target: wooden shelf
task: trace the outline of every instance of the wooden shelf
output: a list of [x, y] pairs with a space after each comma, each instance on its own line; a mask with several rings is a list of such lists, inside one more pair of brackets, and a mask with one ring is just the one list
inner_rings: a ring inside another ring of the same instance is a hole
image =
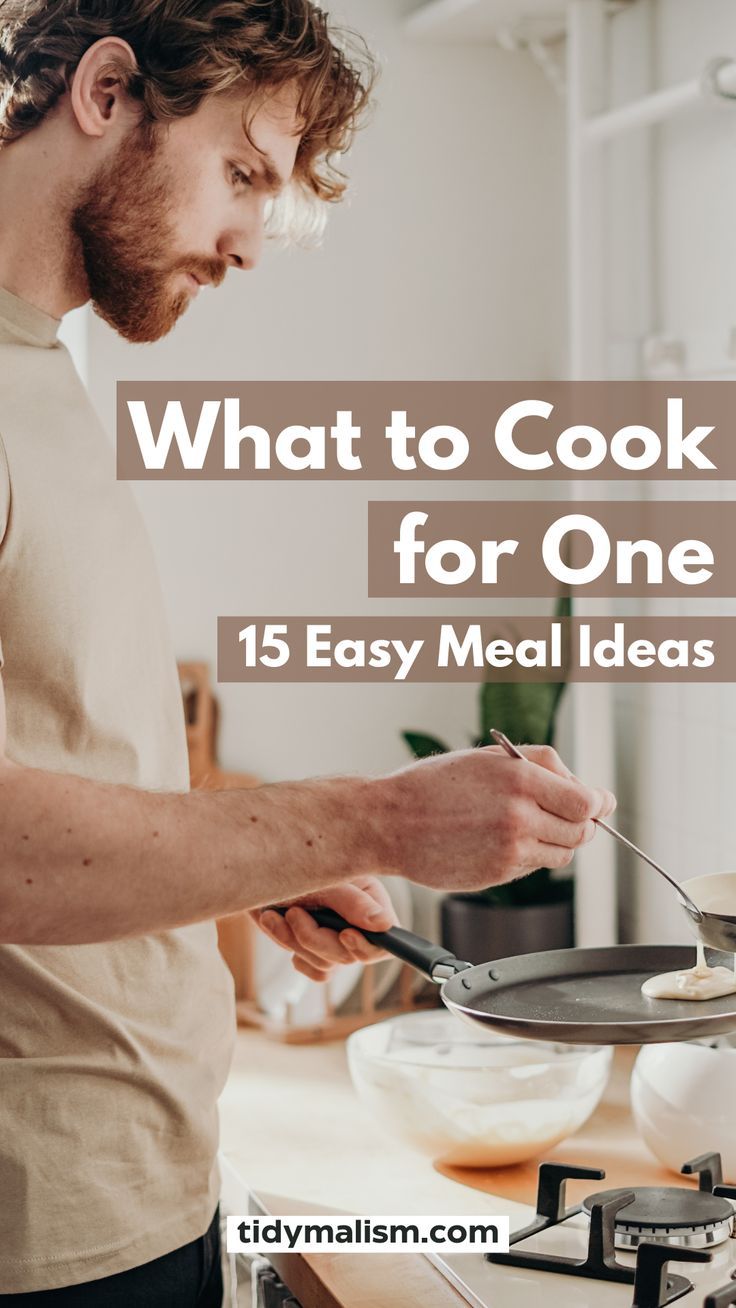
[[500, 29], [507, 28], [525, 39], [549, 40], [564, 34], [566, 28], [564, 0], [426, 0], [408, 15], [405, 25], [407, 33], [414, 38], [430, 41], [494, 41]]

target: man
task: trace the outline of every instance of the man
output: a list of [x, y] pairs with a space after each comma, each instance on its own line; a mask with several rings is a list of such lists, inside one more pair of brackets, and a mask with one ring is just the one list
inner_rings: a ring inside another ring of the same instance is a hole
[[146, 539], [127, 486], [117, 483], [105, 439], [56, 333], [60, 316], [86, 301], [130, 341], [154, 340], [170, 329], [203, 282], [220, 283], [229, 269], [255, 266], [273, 197], [320, 204], [340, 197], [343, 184], [335, 167], [369, 94], [370, 69], [343, 52], [321, 11], [303, 0], [0, 0], [0, 635], [3, 671], [0, 847], [0, 1303], [213, 1308], [222, 1297], [217, 1257], [216, 1101], [227, 1072], [233, 1029], [231, 984], [217, 953], [212, 918], [248, 908], [305, 975], [320, 979], [338, 964], [377, 957], [358, 933], [320, 930], [298, 904], [283, 919], [266, 906], [306, 898], [334, 907], [358, 927], [388, 928], [394, 913], [376, 874], [397, 873], [429, 886], [471, 890], [545, 866], [564, 867], [614, 800], [577, 782], [551, 750], [528, 750], [533, 767], [521, 767], [491, 748], [432, 759], [384, 778], [341, 777], [220, 794], [188, 793], [187, 757], [178, 683]]

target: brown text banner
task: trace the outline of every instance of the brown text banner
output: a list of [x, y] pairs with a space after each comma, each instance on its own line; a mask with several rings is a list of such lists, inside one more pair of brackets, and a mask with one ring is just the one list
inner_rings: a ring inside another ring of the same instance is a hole
[[565, 593], [596, 597], [673, 597], [704, 598], [736, 596], [736, 502], [680, 501], [502, 501], [369, 502], [369, 596], [374, 597], [553, 597]]
[[286, 382], [120, 381], [117, 388], [117, 477], [129, 480], [289, 480], [586, 479], [736, 479], [734, 382], [410, 382]]
[[644, 617], [573, 619], [534, 617], [437, 618], [359, 617], [225, 617], [218, 619], [218, 681], [223, 682], [314, 682], [337, 683], [530, 681], [643, 682], [736, 682], [736, 617]]

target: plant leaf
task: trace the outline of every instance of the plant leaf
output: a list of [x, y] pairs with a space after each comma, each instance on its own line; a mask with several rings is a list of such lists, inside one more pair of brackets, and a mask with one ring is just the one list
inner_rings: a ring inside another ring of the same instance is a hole
[[558, 705], [565, 688], [565, 683], [509, 683], [488, 681], [481, 687], [481, 718], [484, 743], [490, 743], [490, 729], [494, 727], [502, 731], [516, 744], [552, 744], [554, 737], [555, 721]]
[[427, 734], [411, 731], [403, 731], [402, 736], [415, 758], [422, 759], [436, 755], [450, 752], [448, 747], [436, 738]]

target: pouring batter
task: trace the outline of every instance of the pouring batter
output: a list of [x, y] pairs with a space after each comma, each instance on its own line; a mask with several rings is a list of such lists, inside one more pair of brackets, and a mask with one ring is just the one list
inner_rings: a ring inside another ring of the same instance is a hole
[[704, 1001], [725, 996], [736, 992], [736, 971], [724, 966], [710, 967], [706, 962], [704, 945], [698, 940], [696, 963], [694, 968], [661, 974], [648, 979], [641, 987], [642, 992], [646, 997], [657, 999]]

